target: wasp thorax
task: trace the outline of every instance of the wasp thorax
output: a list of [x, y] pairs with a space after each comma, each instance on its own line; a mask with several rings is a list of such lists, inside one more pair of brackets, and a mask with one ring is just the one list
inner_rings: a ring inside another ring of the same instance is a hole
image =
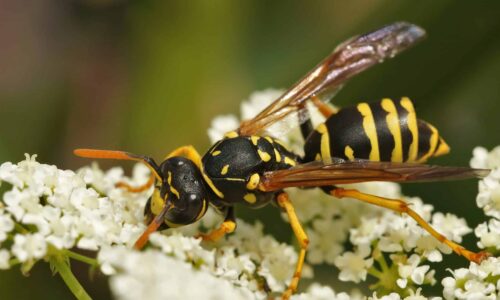
[[173, 157], [164, 161], [160, 166], [162, 181], [161, 185], [155, 191], [151, 200], [151, 211], [153, 215], [158, 215], [168, 202], [173, 205], [168, 211], [165, 216], [165, 223], [170, 227], [176, 227], [193, 223], [205, 214], [207, 207], [207, 194], [200, 171], [192, 161], [182, 157]]

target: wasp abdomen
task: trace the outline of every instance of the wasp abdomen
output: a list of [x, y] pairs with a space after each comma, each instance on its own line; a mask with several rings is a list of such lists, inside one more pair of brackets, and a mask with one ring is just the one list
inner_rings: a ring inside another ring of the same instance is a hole
[[387, 99], [373, 103], [360, 103], [355, 106], [344, 108], [321, 124], [316, 129], [307, 139], [304, 147], [305, 151], [305, 161], [320, 160], [328, 162], [334, 157], [350, 160], [357, 159], [365, 159], [373, 161], [406, 162], [425, 162], [429, 157], [445, 154], [450, 150], [435, 128], [428, 123], [417, 119], [413, 105], [410, 99], [405, 97], [398, 101]]

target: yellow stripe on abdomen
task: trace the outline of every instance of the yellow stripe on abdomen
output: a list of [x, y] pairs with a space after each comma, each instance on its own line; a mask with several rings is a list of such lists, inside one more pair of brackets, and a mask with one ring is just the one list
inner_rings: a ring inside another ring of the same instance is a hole
[[374, 161], [380, 161], [379, 147], [378, 143], [378, 139], [377, 135], [376, 128], [372, 112], [368, 104], [366, 103], [361, 103], [357, 105], [358, 112], [359, 111], [363, 117], [363, 128], [370, 142], [371, 146], [371, 150], [369, 156], [369, 160]]
[[412, 103], [410, 99], [406, 97], [403, 97], [400, 102], [401, 106], [408, 111], [407, 120], [408, 127], [412, 135], [412, 142], [410, 145], [409, 150], [408, 157], [407, 161], [412, 162], [416, 161], [418, 154], [418, 148], [419, 140], [417, 120], [415, 111]]
[[403, 158], [402, 147], [402, 139], [399, 119], [398, 115], [397, 110], [392, 100], [388, 99], [383, 99], [381, 103], [381, 107], [388, 113], [386, 117], [387, 126], [390, 132], [394, 139], [394, 148], [391, 155], [391, 161], [396, 162], [402, 162]]
[[429, 138], [429, 148], [428, 152], [423, 155], [418, 161], [418, 162], [422, 163], [426, 161], [429, 157], [431, 157], [434, 152], [436, 149], [437, 143], [438, 145], [439, 135], [437, 129], [433, 126], [427, 123], [426, 125], [427, 125], [431, 132], [431, 134]]

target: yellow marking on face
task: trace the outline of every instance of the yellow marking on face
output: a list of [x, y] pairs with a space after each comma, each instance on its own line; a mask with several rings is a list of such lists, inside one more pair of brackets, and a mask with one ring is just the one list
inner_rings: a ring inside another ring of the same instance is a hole
[[284, 157], [286, 158], [284, 160], [285, 164], [291, 165], [289, 166], [294, 166], [296, 165], [296, 161], [288, 157]]
[[354, 153], [353, 149], [349, 146], [347, 145], [345, 148], [344, 153], [347, 158], [351, 161], [355, 160], [354, 159]]
[[265, 162], [267, 162], [271, 159], [271, 155], [270, 154], [259, 149], [258, 152], [259, 157]]
[[316, 162], [317, 161], [321, 161], [322, 159], [321, 154], [319, 153], [317, 153], [315, 157]]
[[215, 150], [217, 151], [212, 152], [212, 156], [217, 156], [222, 152], [219, 150]]
[[247, 184], [246, 187], [249, 190], [254, 190], [258, 185], [260, 181], [260, 175], [257, 173], [255, 173], [251, 175]]
[[388, 99], [383, 99], [381, 103], [382, 108], [388, 113], [386, 117], [386, 122], [392, 136], [393, 136], [395, 145], [392, 152], [391, 159], [392, 162], [402, 162], [403, 160], [402, 136], [401, 135], [400, 124], [398, 115], [397, 110], [392, 100]]
[[238, 137], [238, 133], [235, 131], [229, 131], [231, 132], [227, 132], [224, 136], [224, 137], [229, 139]]
[[444, 155], [450, 152], [450, 148], [446, 142], [445, 142], [443, 138], [440, 137], [440, 142], [438, 147], [434, 153], [433, 156], [437, 157], [438, 156]]
[[[159, 215], [163, 208], [164, 208], [166, 199], [164, 199], [161, 197], [159, 189], [155, 188], [152, 196], [150, 206], [151, 210], [154, 215]], [[167, 196], [168, 198], [168, 193]]]
[[181, 199], [180, 198], [179, 192], [171, 185], [172, 180], [172, 176], [171, 172], [168, 172], [168, 177], [167, 182], [171, 191], [177, 198], [177, 199]]
[[416, 160], [418, 155], [418, 128], [416, 114], [412, 103], [410, 99], [406, 97], [403, 97], [400, 102], [401, 106], [408, 111], [407, 121], [408, 127], [412, 135], [413, 139], [409, 149], [408, 157], [407, 161], [411, 162]]
[[257, 201], [256, 196], [254, 193], [247, 193], [243, 198], [245, 201], [251, 204], [255, 203]]
[[369, 160], [374, 161], [380, 161], [380, 157], [379, 150], [378, 140], [375, 123], [371, 109], [367, 103], [361, 103], [357, 105], [358, 112], [359, 111], [363, 117], [363, 128], [370, 142], [371, 150], [369, 156]]
[[273, 144], [273, 139], [271, 137], [267, 136], [263, 137], [270, 143]]
[[252, 142], [253, 145], [257, 146], [258, 142], [260, 138], [259, 136], [251, 136], [250, 138]]
[[274, 150], [275, 157], [277, 162], [281, 162], [281, 154], [278, 152], [276, 148]]
[[431, 135], [429, 138], [429, 144], [430, 146], [428, 152], [421, 157], [418, 161], [419, 162], [424, 162], [433, 154], [436, 149], [437, 144], [439, 139], [439, 135], [437, 129], [433, 126], [429, 124], [426, 124], [431, 131]]
[[200, 219], [205, 213], [207, 209], [207, 201], [204, 199], [202, 199], [202, 207], [199, 213], [196, 217], [195, 219], [196, 221]]
[[221, 171], [221, 175], [223, 175], [227, 174], [229, 167], [229, 165], [224, 165]]
[[205, 181], [216, 195], [220, 198], [222, 199], [224, 198], [224, 194], [218, 189], [217, 188], [212, 181], [207, 175], [202, 164], [201, 173]]
[[328, 130], [325, 124], [321, 123], [316, 129], [321, 135], [320, 147], [321, 151], [321, 156], [324, 162], [326, 163], [330, 163], [332, 162], [332, 158], [330, 150], [330, 139]]

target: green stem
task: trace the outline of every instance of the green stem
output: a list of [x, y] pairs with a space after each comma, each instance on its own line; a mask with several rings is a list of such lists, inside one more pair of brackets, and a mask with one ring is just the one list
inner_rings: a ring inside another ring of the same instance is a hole
[[384, 272], [388, 270], [389, 270], [388, 264], [387, 263], [382, 253], [377, 260], [379, 263], [382, 269], [382, 272]]
[[9, 265], [12, 267], [16, 265], [22, 263], [16, 258], [9, 260]]
[[69, 250], [65, 250], [64, 253], [69, 257], [73, 259], [87, 264], [91, 266], [96, 267], [98, 266], [98, 264], [97, 260], [80, 254]]
[[25, 234], [30, 233], [28, 232], [30, 231], [25, 228], [20, 224], [16, 222], [14, 224], [16, 230], [20, 233]]
[[377, 268], [372, 267], [368, 269], [367, 272], [371, 275], [377, 278], [381, 278], [383, 274], [383, 273], [376, 269]]
[[71, 271], [69, 264], [65, 260], [65, 256], [60, 254], [61, 253], [57, 253], [49, 256], [49, 261], [52, 265], [57, 271], [59, 273], [63, 280], [76, 298], [80, 300], [89, 300], [93, 299], [89, 296]]

